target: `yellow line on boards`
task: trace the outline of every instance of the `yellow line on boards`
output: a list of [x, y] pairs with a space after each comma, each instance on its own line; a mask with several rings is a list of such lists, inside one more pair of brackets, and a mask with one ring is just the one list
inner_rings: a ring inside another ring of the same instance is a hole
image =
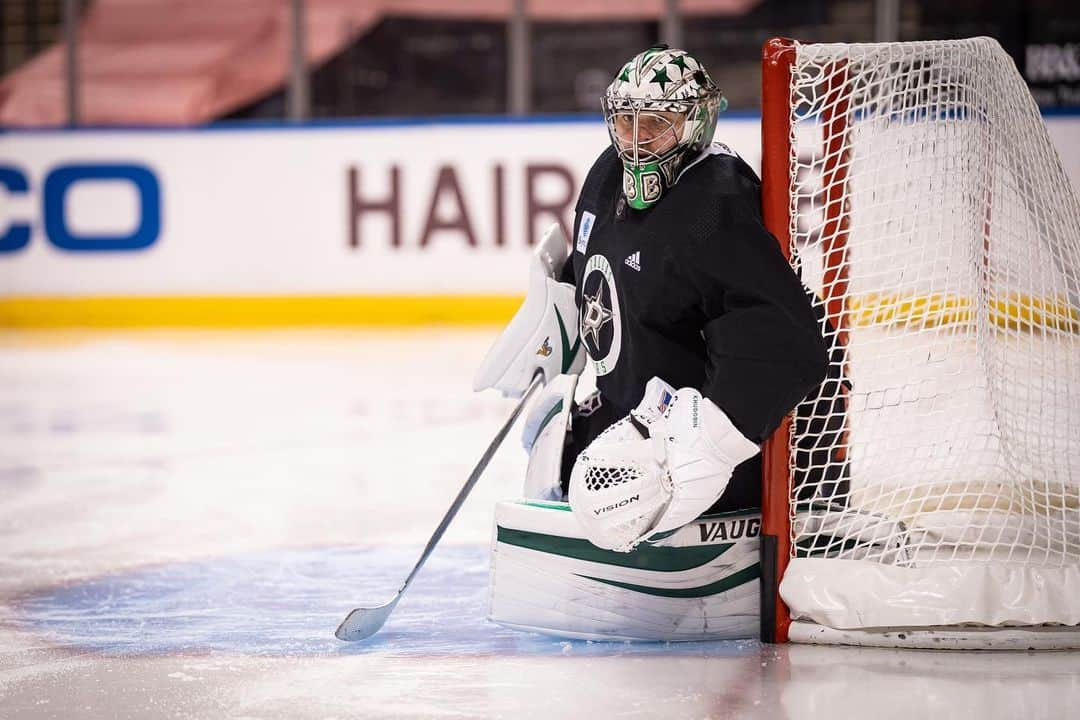
[[[0, 328], [150, 328], [397, 327], [428, 325], [486, 325], [507, 323], [523, 301], [519, 296], [487, 295], [389, 296], [226, 296], [20, 297], [0, 298]], [[973, 298], [946, 294], [906, 295], [871, 293], [852, 296], [847, 303], [848, 321], [855, 327], [890, 327], [913, 330], [950, 326], [972, 326], [976, 315]], [[989, 299], [987, 317], [993, 328], [1024, 331], [1043, 330], [1080, 334], [1080, 311], [1064, 298], [1013, 294]]]
[[0, 328], [55, 328], [202, 327], [213, 328], [323, 326], [409, 326], [435, 324], [458, 325], [481, 325], [507, 323], [521, 303], [521, 296], [442, 295], [437, 296], [225, 296], [115, 297], [22, 297], [0, 298]]
[[[917, 330], [949, 326], [974, 326], [978, 308], [974, 298], [953, 294], [898, 295], [893, 294], [867, 293], [862, 295], [853, 295], [848, 302], [849, 323], [857, 327], [894, 327], [901, 329]], [[1016, 293], [990, 298], [986, 301], [986, 318], [989, 325], [999, 330], [1032, 332], [1047, 331], [1074, 334], [1080, 333], [1080, 310], [1062, 296], [1042, 297]]]

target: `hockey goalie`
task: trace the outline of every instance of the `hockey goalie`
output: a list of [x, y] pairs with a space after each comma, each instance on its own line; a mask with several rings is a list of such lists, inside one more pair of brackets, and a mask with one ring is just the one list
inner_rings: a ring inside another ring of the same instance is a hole
[[[526, 300], [479, 367], [474, 386], [519, 398], [538, 372], [545, 386], [529, 408], [522, 441], [530, 455], [522, 500], [497, 505], [491, 577], [490, 618], [504, 625], [568, 637], [644, 640], [730, 639], [757, 635], [759, 610], [760, 444], [825, 375], [826, 355], [818, 321], [803, 287], [761, 222], [759, 178], [735, 152], [711, 140], [726, 100], [703, 66], [686, 52], [657, 45], [623, 65], [601, 100], [611, 144], [595, 161], [577, 199], [572, 242], [553, 224], [533, 255]], [[587, 367], [595, 377], [596, 391], [577, 400], [578, 378]]]

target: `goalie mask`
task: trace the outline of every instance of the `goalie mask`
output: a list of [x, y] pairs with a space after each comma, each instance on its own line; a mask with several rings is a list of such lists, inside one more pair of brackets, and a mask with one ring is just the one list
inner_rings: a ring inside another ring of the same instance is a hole
[[603, 113], [612, 142], [623, 163], [623, 190], [629, 205], [638, 210], [652, 207], [675, 182], [679, 172], [711, 142], [719, 112], [726, 108], [726, 100], [703, 66], [685, 51], [656, 45], [627, 62], [607, 89], [602, 101]]

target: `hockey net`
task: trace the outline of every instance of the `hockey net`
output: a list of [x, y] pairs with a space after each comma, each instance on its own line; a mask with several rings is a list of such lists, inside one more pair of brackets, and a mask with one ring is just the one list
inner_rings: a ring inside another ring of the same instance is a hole
[[763, 203], [767, 223], [818, 302], [822, 330], [830, 350], [830, 378], [798, 407], [766, 448], [765, 534], [774, 539], [779, 597], [775, 623], [763, 631], [766, 639], [785, 640], [791, 610], [791, 639], [864, 644], [983, 647], [1076, 645], [1080, 620], [1080, 206], [1030, 94], [1008, 55], [990, 38], [880, 44], [803, 44], [776, 39], [765, 45], [763, 111]]

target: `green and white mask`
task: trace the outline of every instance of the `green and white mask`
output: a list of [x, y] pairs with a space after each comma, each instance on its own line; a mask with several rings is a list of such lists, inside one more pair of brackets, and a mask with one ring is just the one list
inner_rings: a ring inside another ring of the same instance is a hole
[[604, 94], [602, 107], [611, 140], [624, 165], [623, 190], [629, 205], [638, 210], [652, 207], [672, 185], [687, 162], [697, 156], [712, 139], [718, 114], [726, 108], [726, 100], [703, 66], [685, 51], [658, 46], [644, 51], [625, 64]]

